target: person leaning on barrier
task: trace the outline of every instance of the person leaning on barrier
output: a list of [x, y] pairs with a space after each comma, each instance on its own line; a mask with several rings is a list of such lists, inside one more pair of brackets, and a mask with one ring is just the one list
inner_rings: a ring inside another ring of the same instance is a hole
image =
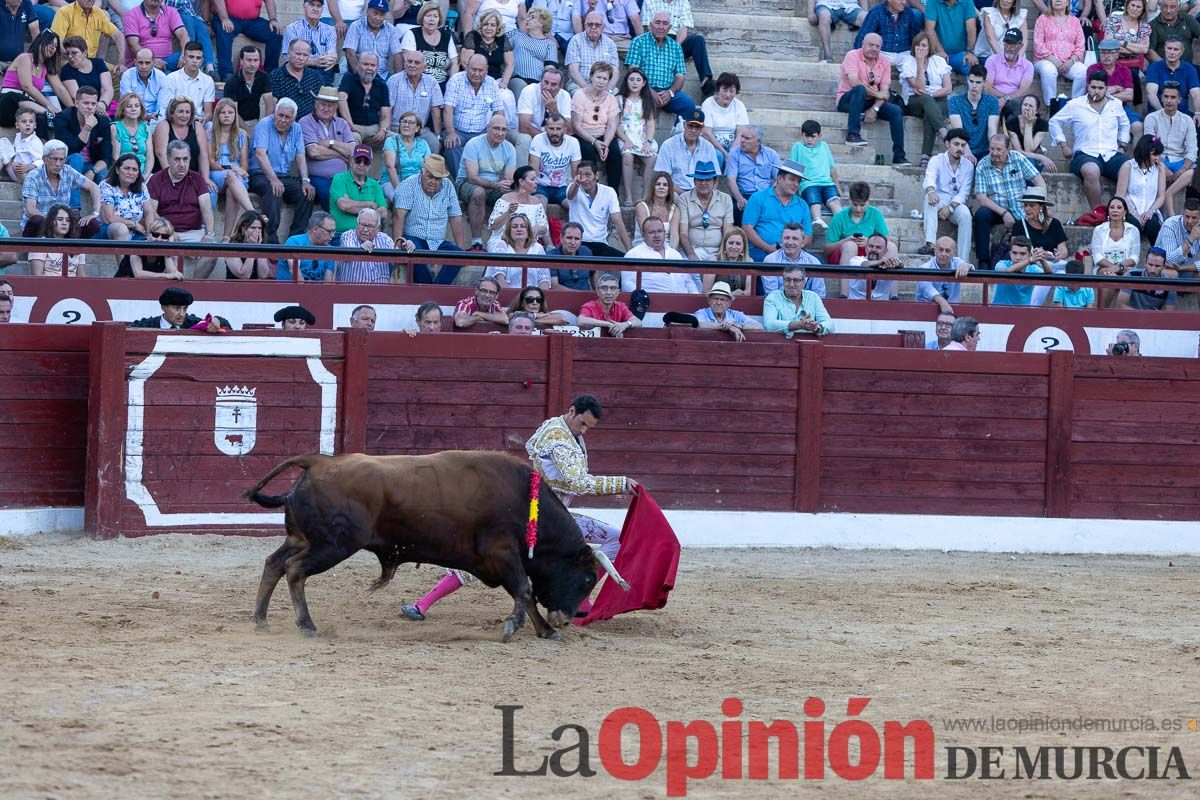
[[[193, 295], [186, 290], [175, 287], [169, 287], [162, 292], [159, 298], [161, 314], [140, 319], [130, 323], [128, 327], [170, 330], [175, 329], [191, 329], [200, 324], [203, 320], [195, 315], [188, 313], [188, 309], [193, 302]], [[223, 318], [212, 315], [206, 331], [212, 333], [231, 328], [229, 322]]]
[[[253, 153], [250, 162], [250, 191], [260, 197], [263, 211], [268, 217], [266, 239], [268, 243], [277, 243], [282, 203], [292, 203], [294, 214], [288, 236], [301, 233], [311, 213], [316, 192], [309, 178], [307, 163], [300, 126], [296, 122], [298, 107], [296, 102], [285, 97], [275, 104], [274, 113], [265, 117], [256, 124], [252, 142]], [[300, 178], [290, 176], [294, 164]]]
[[[940, 314], [955, 314], [951, 304], [960, 302], [961, 286], [957, 281], [939, 280], [927, 280], [918, 282], [914, 299], [918, 302], [932, 301], [938, 306]], [[942, 236], [935, 242], [932, 256], [929, 261], [921, 265], [920, 269], [935, 269], [953, 272], [956, 278], [961, 279], [967, 276], [972, 268], [971, 264], [955, 255], [955, 240], [947, 236]]]
[[951, 329], [950, 340], [942, 349], [948, 351], [976, 351], [980, 340], [979, 322], [971, 317], [962, 317], [954, 321]]
[[[467, 243], [461, 207], [443, 156], [430, 154], [424, 159], [420, 173], [403, 180], [395, 193], [392, 220], [393, 237], [410, 239], [419, 250], [463, 252]], [[459, 266], [441, 265], [435, 277], [431, 274], [429, 264], [415, 264], [413, 276], [413, 283], [451, 285], [459, 272]]]
[[513, 300], [507, 310], [510, 318], [510, 325], [513, 316], [522, 312], [531, 317], [536, 326], [549, 326], [569, 324], [574, 320], [568, 319], [567, 312], [555, 311], [548, 311], [548, 301], [544, 289], [537, 286], [526, 286]]
[[[868, 237], [866, 243], [866, 256], [854, 256], [849, 260], [848, 265], [888, 271], [903, 269], [903, 262], [897, 257], [888, 253], [892, 244], [884, 234], [875, 233]], [[887, 301], [896, 288], [894, 280], [873, 280], [874, 286], [871, 291], [872, 300]], [[865, 300], [867, 295], [867, 280], [863, 279], [848, 280], [848, 300]]]
[[780, 332], [790, 339], [796, 332], [809, 333], [821, 336], [834, 332], [834, 324], [821, 299], [815, 292], [805, 289], [805, 272], [803, 266], [789, 263], [783, 270], [782, 287], [771, 292], [764, 300], [763, 311], [764, 327], [769, 332]]
[[[350, 327], [353, 329], [360, 329], [370, 331], [374, 331], [377, 321], [377, 312], [372, 306], [363, 304], [353, 309], [350, 316]], [[440, 308], [439, 310], [439, 322], [440, 320]]]
[[306, 330], [309, 326], [316, 326], [316, 318], [310, 311], [299, 305], [291, 305], [278, 310], [273, 317], [274, 321], [279, 322], [282, 330]]
[[698, 320], [700, 328], [727, 331], [738, 342], [745, 341], [744, 330], [763, 330], [763, 326], [743, 313], [732, 309], [733, 293], [728, 283], [718, 280], [707, 293], [708, 306], [693, 313]]
[[594, 327], [607, 328], [610, 336], [622, 338], [625, 331], [632, 327], [641, 327], [643, 321], [635, 316], [627, 305], [616, 299], [620, 293], [620, 277], [615, 273], [608, 272], [601, 274], [597, 282], [597, 298], [589, 301], [582, 306], [579, 312], [577, 323], [580, 327]]
[[469, 328], [480, 322], [488, 322], [507, 326], [508, 316], [497, 300], [500, 290], [500, 285], [494, 278], [484, 277], [479, 280], [474, 295], [459, 301], [454, 310], [454, 328]]
[[[379, 250], [397, 250], [410, 253], [415, 250], [413, 243], [406, 239], [394, 240], [380, 229], [380, 214], [375, 209], [365, 208], [358, 212], [355, 227], [342, 233], [339, 242], [340, 248], [360, 249], [369, 256]], [[375, 283], [399, 282], [399, 270], [391, 262], [371, 260], [364, 257], [355, 260], [339, 262], [336, 267], [336, 280], [340, 282]]]

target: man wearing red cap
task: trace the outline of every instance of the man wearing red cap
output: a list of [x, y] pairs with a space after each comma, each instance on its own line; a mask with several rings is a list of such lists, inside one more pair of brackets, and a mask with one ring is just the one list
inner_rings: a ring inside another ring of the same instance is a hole
[[371, 147], [364, 145], [356, 145], [353, 150], [350, 169], [334, 176], [329, 193], [330, 210], [337, 225], [338, 235], [355, 227], [358, 212], [364, 209], [374, 209], [382, 216], [388, 213], [387, 203], [381, 184], [367, 174], [373, 159]]

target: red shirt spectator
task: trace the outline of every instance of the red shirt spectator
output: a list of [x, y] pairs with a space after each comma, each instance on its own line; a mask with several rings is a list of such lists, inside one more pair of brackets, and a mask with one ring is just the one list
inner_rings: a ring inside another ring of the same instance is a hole
[[614, 301], [610, 312], [606, 313], [603, 305], [599, 299], [594, 299], [584, 304], [580, 310], [579, 316], [610, 322], [622, 323], [632, 319], [634, 315], [626, 304], [620, 301]]
[[155, 174], [147, 183], [146, 187], [151, 199], [156, 201], [156, 214], [171, 222], [178, 234], [202, 229], [204, 223], [200, 208], [200, 199], [209, 204], [208, 193], [208, 186], [198, 172], [191, 170], [177, 183], [173, 181], [169, 169], [165, 169]]

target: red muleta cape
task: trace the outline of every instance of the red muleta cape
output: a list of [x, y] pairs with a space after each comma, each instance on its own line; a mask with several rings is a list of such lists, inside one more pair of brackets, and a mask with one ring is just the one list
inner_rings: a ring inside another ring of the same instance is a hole
[[577, 625], [587, 625], [598, 620], [610, 619], [618, 614], [645, 609], [650, 610], [660, 609], [666, 605], [669, 592], [674, 588], [681, 547], [675, 534], [658, 505], [645, 488], [639, 485], [622, 527], [620, 548], [614, 563], [618, 572], [632, 587], [627, 593], [611, 578], [606, 580], [587, 616], [573, 621]]

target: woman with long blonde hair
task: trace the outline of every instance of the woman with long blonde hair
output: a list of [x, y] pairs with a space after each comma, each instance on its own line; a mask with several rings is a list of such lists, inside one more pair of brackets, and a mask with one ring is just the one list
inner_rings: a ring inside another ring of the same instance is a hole
[[117, 106], [116, 118], [111, 126], [112, 156], [114, 162], [124, 153], [129, 153], [137, 157], [142, 174], [148, 176], [154, 171], [154, 154], [149, 142], [150, 135], [143, 101], [137, 94], [129, 93], [121, 98]]
[[[722, 240], [715, 257], [716, 262], [728, 262], [740, 265], [752, 266], [753, 262], [749, 254], [748, 239], [742, 227], [734, 226], [724, 234]], [[702, 275], [703, 290], [706, 295], [716, 281], [726, 281], [732, 289], [735, 296], [745, 295], [748, 293], [744, 287], [748, 285], [750, 276], [729, 274], [710, 273]]]
[[248, 192], [248, 137], [242, 126], [235, 101], [224, 98], [215, 105], [212, 126], [208, 136], [210, 183], [218, 195], [224, 193], [226, 197], [224, 212], [224, 240], [229, 242], [238, 214], [254, 211]]

